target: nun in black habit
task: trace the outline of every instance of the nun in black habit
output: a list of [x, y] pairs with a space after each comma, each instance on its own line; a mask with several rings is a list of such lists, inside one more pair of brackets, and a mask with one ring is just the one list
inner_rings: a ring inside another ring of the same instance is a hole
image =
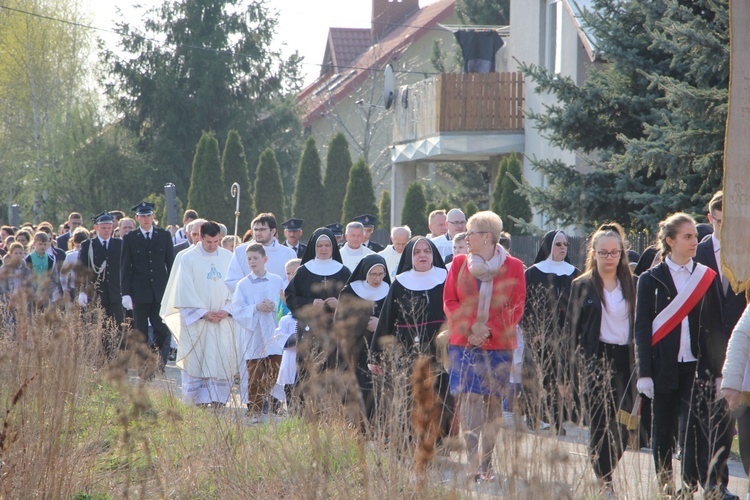
[[[546, 233], [533, 265], [525, 271], [527, 293], [522, 324], [525, 349], [525, 374], [524, 389], [527, 414], [531, 420], [532, 427], [538, 425], [541, 418], [546, 418], [559, 434], [565, 434], [562, 425], [564, 414], [562, 407], [563, 402], [558, 391], [558, 383], [564, 384], [570, 381], [558, 381], [557, 371], [561, 361], [557, 356], [566, 351], [563, 342], [563, 332], [572, 283], [574, 279], [581, 275], [581, 271], [572, 265], [568, 257], [569, 242], [564, 231], [554, 230]], [[548, 397], [544, 402], [538, 396], [537, 377], [541, 377], [541, 382]], [[530, 374], [533, 380], [527, 379]]]
[[[311, 237], [305, 250], [301, 265], [285, 290], [286, 303], [294, 318], [298, 321], [297, 332], [297, 341], [300, 346], [298, 350], [298, 359], [310, 350], [312, 338], [315, 348], [321, 350], [325, 359], [336, 352], [335, 340], [330, 333], [339, 295], [350, 276], [350, 271], [343, 265], [335, 237], [328, 228], [318, 228]], [[305, 368], [300, 362], [298, 380], [305, 377]]]
[[371, 342], [391, 283], [385, 259], [377, 254], [370, 254], [360, 261], [339, 296], [338, 304], [334, 318], [334, 330], [338, 340], [339, 350], [338, 362], [340, 368], [356, 376], [360, 409], [365, 421], [370, 421], [374, 410], [372, 376], [368, 368]]
[[[386, 360], [385, 350], [388, 345], [395, 347], [391, 352], [395, 356], [392, 361], [394, 373], [409, 374], [418, 356], [428, 356], [432, 362], [432, 368], [436, 375], [435, 389], [443, 405], [441, 416], [441, 436], [448, 436], [453, 415], [453, 399], [449, 392], [449, 377], [436, 358], [436, 338], [446, 320], [443, 308], [443, 290], [447, 272], [442, 258], [433, 242], [423, 237], [416, 237], [411, 239], [404, 249], [394, 282], [389, 289], [371, 345], [373, 358], [380, 361], [370, 367], [374, 374], [384, 374], [383, 367], [379, 363]], [[406, 409], [407, 415], [411, 406], [411, 396], [407, 394]]]

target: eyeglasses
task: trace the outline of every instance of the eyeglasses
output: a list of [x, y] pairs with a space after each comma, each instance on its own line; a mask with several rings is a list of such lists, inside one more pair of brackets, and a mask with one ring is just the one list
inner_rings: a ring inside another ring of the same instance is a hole
[[448, 221], [449, 224], [458, 225], [462, 225], [466, 224], [466, 221], [464, 220], [462, 221]]
[[602, 258], [619, 258], [620, 254], [622, 253], [621, 250], [614, 250], [610, 252], [605, 251], [601, 251], [595, 252]]
[[370, 273], [369, 272], [368, 277], [375, 278], [384, 278], [386, 274], [384, 273]]
[[555, 246], [560, 247], [568, 247], [570, 246], [570, 242], [557, 242], [556, 241]]

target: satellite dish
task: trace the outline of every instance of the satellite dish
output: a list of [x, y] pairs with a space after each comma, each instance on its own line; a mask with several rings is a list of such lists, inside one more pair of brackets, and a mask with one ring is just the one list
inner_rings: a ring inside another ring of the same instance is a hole
[[393, 68], [389, 63], [384, 70], [383, 100], [383, 105], [385, 109], [389, 109], [392, 105], [394, 100], [394, 89]]

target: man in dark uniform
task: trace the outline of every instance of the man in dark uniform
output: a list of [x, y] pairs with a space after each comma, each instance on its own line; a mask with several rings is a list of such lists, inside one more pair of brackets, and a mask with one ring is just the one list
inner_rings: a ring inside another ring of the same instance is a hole
[[364, 214], [354, 218], [352, 222], [358, 222], [362, 224], [365, 230], [364, 233], [365, 240], [362, 245], [377, 253], [382, 251], [386, 248], [377, 243], [370, 240], [370, 238], [374, 231], [377, 221], [377, 217], [368, 214]]
[[[697, 248], [695, 260], [717, 272], [714, 280], [720, 289], [721, 309], [711, 311], [723, 323], [725, 336], [729, 339], [747, 304], [744, 293], [735, 294], [723, 272], [721, 265], [721, 247], [719, 238], [723, 215], [723, 191], [718, 191], [710, 200], [708, 206], [708, 219], [713, 229], [713, 234], [706, 236]], [[700, 463], [699, 466], [707, 476], [705, 490], [717, 493], [716, 498], [728, 499], [740, 498], [727, 490], [729, 477], [727, 463], [734, 436], [735, 418], [729, 413], [723, 399], [711, 405], [711, 420], [709, 426], [714, 440], [711, 459], [717, 460], [717, 464]], [[743, 413], [738, 417], [747, 421], [750, 417]]]
[[[122, 305], [120, 267], [123, 242], [119, 239], [113, 238], [114, 218], [110, 213], [106, 211], [92, 218], [97, 236], [82, 243], [78, 257], [78, 261], [84, 285], [83, 289], [79, 294], [78, 301], [83, 306], [87, 305], [89, 300], [90, 286], [92, 280], [96, 295], [106, 314], [105, 321], [112, 321], [119, 330], [124, 321], [124, 313]], [[115, 354], [119, 347], [118, 343], [113, 342], [108, 338], [104, 338], [104, 346], [106, 355], [109, 359]]]
[[122, 305], [127, 309], [133, 309], [134, 327], [147, 339], [149, 319], [153, 328], [154, 336], [154, 347], [159, 350], [161, 362], [160, 369], [166, 364], [170, 348], [170, 333], [159, 314], [162, 299], [174, 259], [174, 249], [171, 234], [167, 231], [153, 226], [153, 216], [154, 204], [143, 202], [133, 208], [139, 228], [127, 234], [123, 239], [123, 245], [121, 265], [122, 287]]
[[298, 242], [303, 234], [302, 227], [304, 219], [291, 218], [281, 224], [284, 229], [285, 245], [295, 250], [298, 258], [302, 258], [306, 248], [305, 244]]
[[71, 238], [73, 233], [77, 228], [82, 226], [82, 217], [80, 213], [76, 212], [71, 212], [67, 221], [68, 231], [58, 237], [56, 241], [58, 250], [59, 248], [63, 253], [67, 251], [70, 238]]
[[328, 229], [333, 233], [336, 239], [337, 246], [340, 247], [344, 244], [343, 238], [344, 234], [344, 225], [340, 223], [334, 223], [324, 226]]

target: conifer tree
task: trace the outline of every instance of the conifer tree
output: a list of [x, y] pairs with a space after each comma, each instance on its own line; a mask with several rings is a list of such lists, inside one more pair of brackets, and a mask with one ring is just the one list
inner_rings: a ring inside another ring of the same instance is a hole
[[[154, 211], [154, 218], [156, 222], [158, 222], [159, 227], [166, 228], [168, 224], [166, 201], [166, 196], [162, 193], [153, 193], [146, 197], [145, 201], [155, 204]], [[178, 216], [181, 216], [184, 211], [183, 204], [179, 197], [177, 197], [177, 210]], [[179, 220], [178, 225], [182, 222]]]
[[337, 221], [342, 220], [343, 207], [351, 170], [352, 166], [352, 161], [347, 141], [343, 133], [339, 132], [331, 139], [328, 151], [324, 184], [325, 190], [325, 197], [324, 201], [326, 205], [325, 214], [327, 218], [333, 221]]
[[401, 216], [402, 225], [408, 225], [412, 231], [412, 235], [426, 235], [429, 231], [427, 213], [427, 204], [423, 188], [419, 182], [415, 181], [410, 184], [407, 190], [405, 197], [404, 205]]
[[278, 224], [285, 220], [284, 209], [284, 193], [280, 169], [273, 149], [267, 148], [260, 157], [255, 180], [254, 213], [258, 214], [266, 212], [270, 212], [274, 214]]
[[194, 159], [188, 198], [188, 205], [199, 213], [202, 218], [228, 224], [224, 202], [225, 198], [222, 185], [220, 181], [222, 173], [218, 141], [213, 132], [203, 132], [197, 147]]
[[362, 157], [351, 168], [345, 196], [341, 222], [345, 224], [360, 215], [367, 214], [373, 215], [377, 213], [377, 208], [370, 170]]
[[559, 161], [544, 159], [535, 160], [534, 166], [547, 180], [547, 187], [528, 190], [532, 203], [549, 217], [589, 228], [604, 220], [617, 220], [626, 225], [653, 229], [657, 221], [673, 211], [703, 212], [708, 197], [721, 186], [728, 78], [728, 0], [697, 0], [693, 2], [676, 2], [669, 0], [593, 0], [583, 16], [583, 23], [596, 41], [601, 58], [608, 63], [600, 69], [590, 69], [585, 82], [579, 87], [569, 78], [560, 77], [542, 68], [524, 65], [522, 69], [537, 85], [536, 92], [548, 92], [556, 96], [560, 102], [530, 116], [555, 146], [578, 153], [589, 165], [585, 172]]
[[466, 203], [466, 205], [464, 209], [464, 213], [467, 220], [473, 215], [479, 211], [477, 206], [471, 199], [470, 201]]
[[497, 175], [493, 187], [490, 209], [502, 218], [505, 216], [501, 211], [500, 205], [502, 196], [502, 182], [506, 175], [508, 167], [508, 156], [505, 156], [500, 162]]
[[314, 230], [327, 223], [324, 211], [324, 189], [322, 183], [321, 162], [314, 138], [309, 137], [305, 144], [305, 148], [300, 161], [293, 198], [293, 206], [292, 211], [293, 217], [304, 219], [308, 234], [312, 234]]
[[227, 210], [223, 220], [225, 224], [235, 221], [236, 199], [231, 196], [231, 187], [234, 182], [240, 183], [240, 211], [239, 228], [248, 228], [253, 217], [252, 206], [253, 208], [252, 187], [249, 178], [249, 171], [244, 148], [239, 133], [235, 130], [229, 130], [225, 144], [222, 160], [222, 172], [225, 198]]
[[[506, 223], [506, 229], [510, 234], [524, 234], [523, 223], [530, 223], [532, 215], [530, 206], [525, 193], [520, 189], [517, 183], [522, 184], [523, 180], [522, 175], [522, 165], [515, 153], [506, 157], [503, 161], [505, 165], [503, 178], [500, 181], [500, 188], [501, 194], [495, 211]], [[514, 219], [519, 221], [521, 224], [517, 226]]]
[[390, 193], [388, 190], [384, 190], [381, 195], [381, 198], [379, 206], [379, 227], [385, 230], [390, 233], [391, 227], [390, 223], [391, 209], [391, 202]]

